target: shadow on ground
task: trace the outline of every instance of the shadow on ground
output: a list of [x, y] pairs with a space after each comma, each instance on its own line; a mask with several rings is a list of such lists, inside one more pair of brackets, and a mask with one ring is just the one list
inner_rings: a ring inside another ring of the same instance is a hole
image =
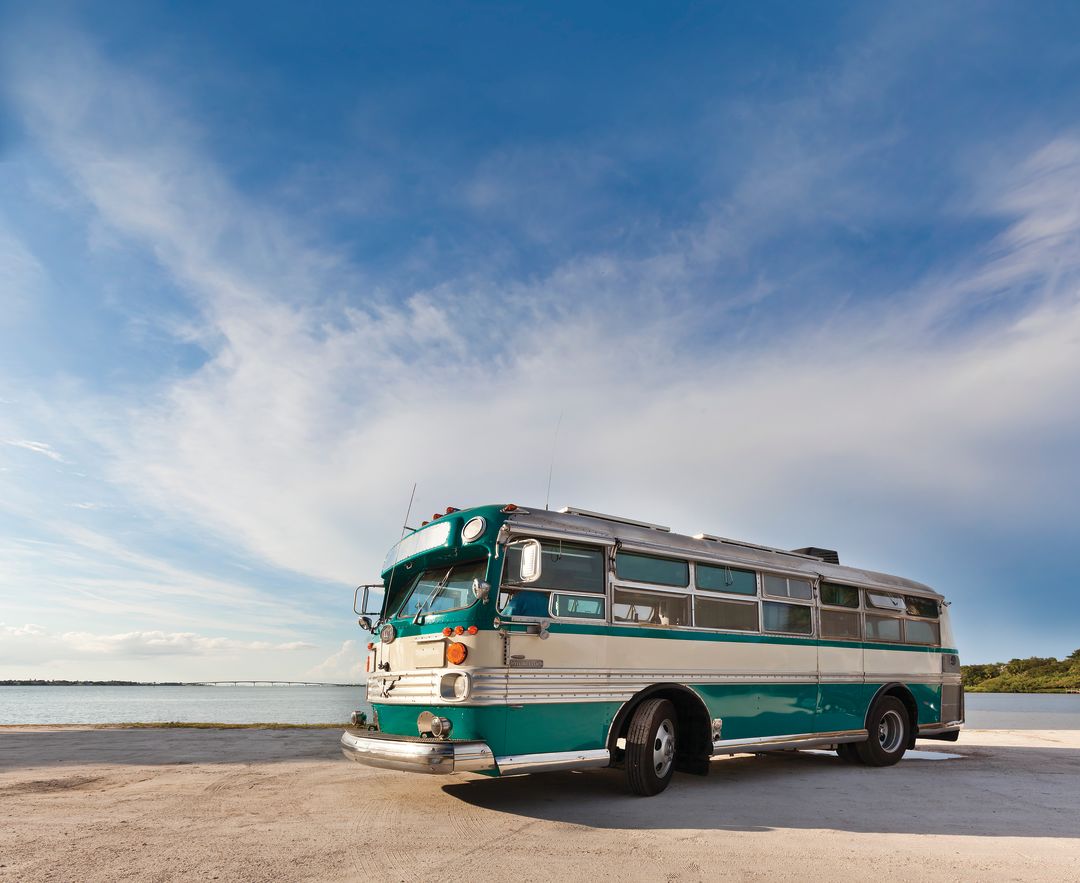
[[963, 754], [950, 760], [909, 759], [894, 767], [877, 769], [847, 766], [833, 755], [787, 752], [753, 756], [740, 756], [714, 761], [707, 777], [678, 774], [665, 793], [648, 799], [631, 795], [621, 771], [605, 770], [545, 774], [447, 783], [443, 791], [471, 805], [516, 816], [600, 828], [760, 831], [782, 828], [843, 830], [858, 833], [956, 834], [978, 836], [1078, 837], [1080, 822], [1080, 750], [1061, 748], [981, 747], [961, 750], [950, 747], [949, 754]]

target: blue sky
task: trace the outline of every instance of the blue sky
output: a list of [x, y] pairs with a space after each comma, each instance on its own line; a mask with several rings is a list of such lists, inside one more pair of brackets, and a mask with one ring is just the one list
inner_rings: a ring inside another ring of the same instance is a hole
[[370, 6], [122, 3], [0, 4], [0, 677], [349, 678], [362, 664], [350, 586], [374, 578], [416, 481], [420, 512], [492, 501], [543, 502], [554, 427], [562, 414], [551, 500], [786, 547], [814, 544], [838, 548], [843, 561], [925, 580], [952, 599], [958, 643], [968, 662], [1067, 653], [1080, 645], [1080, 602], [1072, 566], [1080, 530], [1080, 7], [1042, 3], [1037, 17], [1020, 4], [627, 4]]

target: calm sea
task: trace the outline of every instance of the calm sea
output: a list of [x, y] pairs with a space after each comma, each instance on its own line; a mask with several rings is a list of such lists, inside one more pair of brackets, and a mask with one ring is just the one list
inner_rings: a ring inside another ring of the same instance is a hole
[[[0, 724], [109, 723], [148, 721], [247, 723], [345, 723], [354, 709], [369, 710], [362, 687], [87, 687], [0, 687]], [[1080, 695], [1046, 694], [967, 694], [966, 699], [967, 725], [972, 728], [995, 729], [1080, 729]]]
[[0, 724], [101, 723], [147, 722], [296, 723], [346, 723], [354, 710], [367, 708], [363, 687], [179, 686], [52, 686], [16, 687], [2, 686], [0, 690]]

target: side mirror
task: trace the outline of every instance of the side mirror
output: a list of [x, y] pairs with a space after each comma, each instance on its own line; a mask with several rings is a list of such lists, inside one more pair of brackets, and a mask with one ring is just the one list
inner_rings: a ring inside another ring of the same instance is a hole
[[367, 631], [372, 632], [373, 630], [373, 625], [372, 621], [369, 616], [361, 616], [358, 621], [358, 624]]
[[[353, 605], [354, 613], [364, 617], [380, 613], [382, 604], [382, 600], [379, 601], [379, 609], [368, 609], [369, 597], [369, 593], [371, 589], [384, 589], [383, 584], [379, 583], [377, 584], [367, 584], [359, 586], [354, 590], [354, 601]], [[363, 593], [361, 599], [361, 590]]]
[[522, 540], [521, 547], [519, 578], [520, 583], [534, 583], [540, 578], [542, 571], [542, 550], [541, 543], [535, 539]]
[[483, 602], [488, 599], [490, 591], [490, 585], [488, 582], [478, 579], [473, 579], [472, 592], [475, 598]]

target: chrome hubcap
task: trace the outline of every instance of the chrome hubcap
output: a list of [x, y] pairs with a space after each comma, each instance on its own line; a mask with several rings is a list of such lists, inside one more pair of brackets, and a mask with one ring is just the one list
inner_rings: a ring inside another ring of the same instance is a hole
[[666, 776], [673, 762], [675, 750], [675, 734], [673, 724], [669, 719], [665, 719], [659, 725], [653, 743], [653, 764], [656, 775], [661, 778]]
[[878, 738], [882, 749], [887, 753], [892, 754], [899, 748], [904, 734], [904, 726], [899, 713], [893, 710], [888, 710], [882, 717], [878, 729]]

